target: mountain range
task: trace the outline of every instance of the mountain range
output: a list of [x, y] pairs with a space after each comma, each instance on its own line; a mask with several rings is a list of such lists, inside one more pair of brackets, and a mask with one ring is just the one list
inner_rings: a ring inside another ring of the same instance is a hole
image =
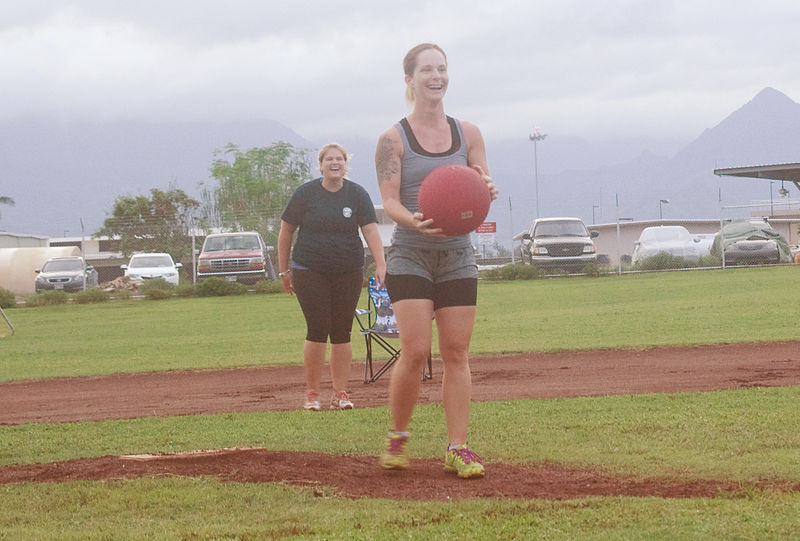
[[[540, 216], [578, 216], [588, 224], [614, 222], [617, 216], [638, 220], [658, 219], [660, 211], [665, 219], [718, 218], [720, 204], [732, 206], [770, 199], [774, 185], [764, 180], [714, 176], [714, 168], [800, 162], [800, 105], [778, 90], [766, 87], [747, 103], [688, 143], [658, 138], [625, 140], [609, 137], [592, 140], [552, 133], [536, 144], [536, 170], [533, 145], [525, 133], [517, 140], [486, 140], [491, 175], [502, 192], [486, 220], [497, 222], [497, 241], [509, 247], [511, 235], [527, 227], [536, 214], [536, 187], [538, 183]], [[14, 198], [16, 206], [0, 206], [0, 230], [52, 237], [90, 235], [100, 228], [119, 195], [149, 195], [150, 188], [179, 188], [198, 198], [201, 183], [214, 185], [209, 173], [215, 151], [232, 142], [244, 150], [284, 140], [300, 148], [315, 149], [328, 141], [313, 141], [274, 121], [232, 122], [160, 123], [118, 121], [102, 124], [34, 119], [0, 121], [0, 195]], [[378, 204], [380, 200], [374, 173], [373, 157], [376, 139], [344, 137], [339, 140], [352, 154], [350, 178], [364, 185]], [[790, 197], [799, 198], [800, 193], [790, 190]]]

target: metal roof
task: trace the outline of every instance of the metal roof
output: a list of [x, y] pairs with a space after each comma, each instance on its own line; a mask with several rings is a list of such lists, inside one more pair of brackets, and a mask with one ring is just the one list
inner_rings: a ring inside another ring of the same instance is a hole
[[754, 166], [731, 168], [714, 169], [714, 174], [719, 175], [758, 178], [773, 180], [790, 181], [800, 190], [800, 163], [787, 163], [782, 164]]

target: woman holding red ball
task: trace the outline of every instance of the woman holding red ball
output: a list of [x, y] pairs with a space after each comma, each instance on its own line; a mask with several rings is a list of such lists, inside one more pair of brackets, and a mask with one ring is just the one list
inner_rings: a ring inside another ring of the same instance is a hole
[[464, 478], [484, 476], [484, 468], [479, 457], [467, 447], [467, 440], [471, 395], [471, 378], [468, 353], [475, 316], [477, 296], [477, 267], [469, 234], [448, 237], [417, 209], [417, 195], [423, 179], [438, 166], [453, 164], [472, 166], [488, 185], [493, 200], [498, 192], [489, 176], [484, 142], [478, 126], [445, 115], [443, 101], [449, 82], [446, 53], [433, 43], [422, 43], [411, 49], [403, 61], [407, 100], [412, 107], [411, 113], [381, 134], [376, 151], [376, 169], [384, 210], [396, 225], [387, 262], [386, 286], [392, 301], [400, 336], [401, 353], [392, 373], [390, 385], [390, 402], [393, 426], [380, 462], [385, 469], [406, 469], [409, 464], [406, 447], [410, 435], [409, 426], [420, 388], [420, 374], [432, 344], [432, 318], [436, 320], [439, 349], [443, 364], [443, 398], [449, 443], [445, 457], [445, 470]]

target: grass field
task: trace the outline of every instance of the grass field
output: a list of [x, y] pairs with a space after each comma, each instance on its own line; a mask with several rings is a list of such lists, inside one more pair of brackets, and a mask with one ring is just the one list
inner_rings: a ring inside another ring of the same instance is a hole
[[[800, 318], [800, 287], [800, 267], [775, 267], [582, 278], [489, 283], [481, 283], [477, 318], [471, 348], [473, 354], [613, 348], [636, 348], [665, 345], [791, 340], [800, 337], [796, 323]], [[300, 364], [305, 327], [295, 298], [282, 294], [151, 301], [136, 300], [92, 305], [66, 305], [6, 310], [17, 330], [14, 337], [3, 340], [0, 382], [24, 379], [186, 369]], [[356, 333], [353, 343], [355, 357], [363, 356], [363, 345]]]
[[[750, 489], [729, 497], [680, 499], [599, 497], [565, 501], [473, 500], [446, 502], [397, 502], [373, 499], [345, 500], [332, 493], [275, 484], [225, 483], [215, 479], [156, 477], [136, 480], [0, 485], [0, 539], [664, 539], [784, 539], [800, 537], [800, 494]], [[762, 478], [800, 481], [800, 387], [729, 391], [482, 403], [474, 404], [471, 443], [489, 460], [525, 464], [548, 462], [597, 467], [622, 474], [737, 480], [745, 484]], [[799, 267], [777, 267], [480, 284], [478, 318], [472, 349], [474, 353], [610, 348], [751, 341], [797, 340], [800, 311]], [[149, 301], [7, 309], [18, 333], [0, 341], [0, 380], [230, 366], [297, 364], [304, 330], [296, 300], [283, 295], [251, 295], [246, 297]], [[308, 415], [303, 411], [223, 414], [84, 423], [0, 425], [0, 465], [43, 462], [104, 455], [238, 446], [376, 456], [388, 418], [387, 408], [355, 410], [347, 415]], [[413, 423], [415, 458], [440, 456], [443, 409], [437, 404], [417, 407]], [[355, 356], [361, 356], [363, 344], [354, 340]]]

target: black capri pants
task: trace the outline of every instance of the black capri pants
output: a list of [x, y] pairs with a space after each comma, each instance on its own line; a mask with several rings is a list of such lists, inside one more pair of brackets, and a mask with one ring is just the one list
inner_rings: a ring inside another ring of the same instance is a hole
[[335, 273], [327, 273], [309, 269], [305, 270], [294, 268], [292, 272], [293, 287], [306, 321], [307, 328], [306, 341], [326, 343], [330, 337], [330, 344], [342, 344], [350, 342], [354, 315], [363, 285], [363, 270]]

